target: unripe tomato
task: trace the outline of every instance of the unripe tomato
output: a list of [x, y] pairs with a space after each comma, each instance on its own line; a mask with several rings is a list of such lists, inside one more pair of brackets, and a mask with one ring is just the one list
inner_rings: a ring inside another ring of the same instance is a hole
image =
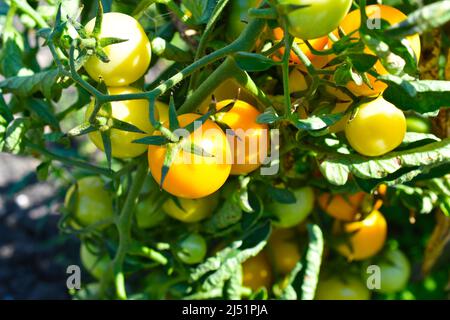
[[367, 156], [378, 156], [383, 155], [397, 148], [402, 142], [406, 133], [406, 120], [402, 111], [381, 97], [364, 104], [359, 107], [355, 117], [348, 122], [345, 129], [345, 133], [348, 141], [352, 147], [354, 149], [361, 154]]
[[148, 197], [141, 201], [137, 204], [135, 213], [136, 215], [136, 220], [138, 228], [145, 229], [152, 228], [157, 226], [164, 220], [166, 216], [161, 208], [155, 208], [155, 199], [151, 197]]
[[336, 195], [332, 195], [328, 193], [324, 193], [318, 197], [318, 201], [319, 205], [326, 213], [335, 218], [342, 221], [351, 221], [355, 220], [356, 215], [359, 211], [365, 195], [362, 191], [354, 194]]
[[426, 134], [431, 133], [432, 129], [432, 125], [430, 120], [426, 118], [424, 118], [417, 116], [410, 116], [406, 118], [407, 130], [409, 132], [423, 133]]
[[257, 123], [257, 119], [261, 112], [250, 104], [240, 100], [233, 102], [233, 100], [225, 100], [217, 103], [217, 111], [234, 102], [232, 109], [223, 113], [218, 112], [216, 116], [218, 121], [228, 126], [234, 132], [226, 134], [233, 152], [233, 164], [231, 170], [231, 175], [237, 175], [246, 174], [258, 169], [266, 156], [268, 156], [269, 142], [269, 125]]
[[269, 258], [266, 252], [262, 251], [257, 255], [245, 261], [242, 266], [243, 268], [243, 285], [250, 288], [255, 291], [263, 287], [269, 290], [272, 285], [273, 281], [273, 275], [271, 266]]
[[[295, 38], [294, 41], [317, 69], [320, 69], [326, 65], [329, 61], [329, 57], [322, 55], [317, 55], [313, 54], [303, 39]], [[308, 40], [314, 49], [318, 51], [324, 50], [328, 44], [328, 38], [329, 37], [326, 36], [315, 39]], [[305, 70], [306, 68], [301, 61], [294, 51], [291, 51], [290, 58], [291, 63], [297, 65], [302, 69]], [[273, 30], [275, 41], [281, 41], [284, 37], [284, 32], [282, 28], [277, 28]], [[275, 61], [281, 61], [285, 51], [282, 47], [278, 56], [277, 55], [273, 56]]]
[[226, 37], [229, 42], [233, 41], [239, 37], [247, 25], [248, 19], [248, 11], [252, 8], [256, 8], [260, 4], [262, 0], [231, 0], [230, 3], [230, 9], [226, 31]]
[[316, 291], [315, 299], [318, 300], [369, 300], [371, 295], [369, 290], [362, 280], [354, 276], [345, 276], [345, 278], [342, 278], [338, 275], [327, 278], [319, 280], [318, 285]]
[[386, 252], [381, 259], [381, 261], [377, 262], [376, 265], [379, 266], [381, 273], [381, 281], [380, 283], [381, 287], [377, 291], [387, 294], [393, 293], [401, 291], [406, 287], [411, 274], [411, 267], [410, 263], [408, 259], [403, 252], [397, 249], [393, 250], [391, 249]]
[[80, 249], [80, 258], [82, 263], [84, 267], [91, 275], [97, 279], [100, 279], [104, 273], [106, 271], [111, 260], [109, 256], [104, 254], [98, 256], [95, 248], [88, 247], [88, 245], [82, 242]]
[[281, 12], [281, 15], [287, 20], [289, 31], [295, 37], [306, 40], [319, 38], [325, 36], [334, 30], [344, 18], [350, 9], [352, 2], [351, 0], [277, 0], [277, 3], [281, 5], [310, 5], [307, 7], [290, 11], [286, 13]]
[[[178, 198], [179, 205], [172, 199], [167, 200], [163, 205], [163, 209], [166, 214], [176, 219], [186, 223], [192, 223], [201, 221], [210, 216], [218, 205], [219, 199], [218, 195], [219, 194], [215, 193], [207, 197], [198, 199], [188, 199]], [[180, 209], [179, 204], [181, 207]]]
[[[107, 46], [103, 49], [110, 60], [108, 63], [101, 62], [96, 56], [91, 56], [84, 66], [85, 69], [92, 79], [98, 81], [103, 80], [107, 86], [126, 86], [136, 81], [144, 75], [150, 65], [151, 57], [151, 44], [145, 32], [139, 22], [132, 17], [121, 13], [111, 12], [103, 15], [100, 38], [119, 38], [127, 41]], [[86, 28], [87, 32], [92, 32], [95, 24], [95, 18], [87, 23]]]
[[383, 247], [386, 240], [387, 232], [387, 223], [383, 215], [379, 211], [375, 210], [361, 221], [343, 223], [336, 221], [333, 229], [335, 234], [343, 234], [348, 237], [348, 243], [339, 244], [336, 249], [341, 254], [351, 260], [363, 260], [371, 257], [378, 253]]
[[[149, 120], [149, 104], [147, 100], [130, 100], [126, 101], [117, 101], [111, 102], [111, 117], [133, 125], [148, 134], [135, 133], [116, 129], [110, 129], [110, 136], [112, 152], [112, 156], [116, 158], [132, 158], [141, 155], [147, 150], [147, 146], [142, 144], [133, 143], [133, 141], [144, 137], [154, 131], [154, 129]], [[109, 93], [113, 95], [137, 93], [142, 91], [132, 87], [109, 87]], [[96, 131], [89, 134], [91, 141], [100, 149], [104, 152], [104, 147], [102, 138], [100, 132]], [[85, 117], [87, 122], [94, 109], [94, 102], [91, 102], [86, 111]], [[98, 115], [101, 116], [110, 117], [102, 107]]]
[[197, 264], [203, 261], [206, 255], [207, 251], [207, 245], [205, 239], [201, 235], [193, 233], [189, 235], [181, 240], [177, 245], [176, 254], [179, 259], [183, 262], [187, 264]]
[[[191, 134], [183, 139], [188, 139], [187, 144], [192, 143], [202, 148], [206, 152], [214, 157], [197, 155], [187, 151], [181, 150], [175, 155], [162, 187], [168, 192], [180, 198], [195, 199], [202, 198], [212, 194], [218, 190], [226, 181], [231, 171], [230, 157], [231, 153], [227, 139], [220, 127], [211, 120], [207, 120], [201, 127], [197, 129]], [[161, 178], [161, 170], [163, 166], [167, 149], [167, 146], [149, 146], [148, 151], [148, 157], [150, 170], [155, 180], [160, 184]], [[181, 128], [183, 128], [201, 117], [200, 115], [194, 114], [184, 114], [177, 117]]]
[[274, 229], [268, 243], [268, 252], [272, 260], [275, 270], [280, 273], [284, 275], [290, 273], [294, 268], [298, 262], [301, 258], [299, 245], [296, 241], [296, 232], [292, 229]]
[[72, 186], [68, 191], [65, 198], [65, 204], [67, 208], [71, 200], [72, 196], [77, 196], [74, 200], [75, 207], [73, 212], [75, 220], [73, 223], [79, 229], [78, 223], [84, 227], [89, 226], [101, 221], [113, 217], [113, 212], [112, 199], [110, 194], [104, 189], [104, 182], [99, 177], [93, 176], [85, 177], [77, 181], [78, 188], [76, 194], [74, 194], [76, 187]]
[[[383, 5], [370, 5], [366, 7], [366, 12], [369, 19], [373, 19], [380, 18], [386, 21], [391, 25], [396, 24], [406, 19], [408, 17], [394, 7]], [[371, 84], [373, 89], [369, 88], [365, 83], [359, 86], [353, 82], [349, 82], [347, 86], [354, 94], [358, 95], [369, 96], [376, 95], [382, 92], [387, 88], [386, 84], [380, 81], [377, 81], [375, 77], [368, 75]], [[352, 38], [356, 38], [359, 37], [359, 32], [351, 33], [360, 28], [361, 24], [360, 14], [360, 10], [354, 10], [347, 15], [340, 25], [341, 30], [346, 34], [352, 33]], [[406, 38], [415, 54], [418, 62], [420, 60], [421, 48], [420, 38], [418, 34]], [[374, 68], [378, 74], [383, 75], [389, 74], [380, 61], [379, 60], [375, 65]], [[374, 53], [366, 47], [365, 52], [372, 55]], [[337, 30], [334, 35], [338, 35]]]
[[269, 212], [275, 215], [278, 220], [273, 222], [274, 225], [280, 228], [289, 228], [295, 226], [305, 220], [309, 215], [312, 211], [314, 206], [314, 190], [310, 187], [304, 187], [293, 191], [296, 201], [295, 203], [289, 204], [280, 203], [275, 201], [269, 204], [268, 208]]

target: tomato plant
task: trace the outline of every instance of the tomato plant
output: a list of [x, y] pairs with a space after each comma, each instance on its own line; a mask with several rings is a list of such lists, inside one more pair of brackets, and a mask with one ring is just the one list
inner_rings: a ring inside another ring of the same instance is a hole
[[182, 261], [187, 264], [197, 264], [201, 262], [205, 258], [207, 250], [207, 244], [205, 240], [201, 235], [197, 234], [191, 234], [181, 239], [177, 244], [176, 253], [178, 258]]
[[337, 276], [333, 276], [320, 281], [318, 285], [316, 294], [315, 299], [318, 300], [370, 300], [370, 292], [367, 288], [363, 281], [357, 277], [350, 275], [343, 276], [338, 274]]
[[300, 252], [300, 248], [298, 242], [297, 236], [294, 230], [290, 229], [275, 229], [272, 234], [269, 240], [268, 245], [268, 253], [273, 263], [274, 269], [278, 272], [282, 274], [287, 274], [293, 270], [296, 264], [300, 261], [301, 257]]

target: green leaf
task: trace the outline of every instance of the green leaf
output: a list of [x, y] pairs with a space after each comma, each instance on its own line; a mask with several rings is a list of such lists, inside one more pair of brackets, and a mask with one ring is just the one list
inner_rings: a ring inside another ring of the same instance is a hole
[[271, 108], [267, 108], [262, 114], [258, 116], [257, 121], [257, 123], [262, 124], [272, 124], [279, 120], [280, 118], [276, 112], [274, 108], [270, 107]]
[[98, 8], [95, 20], [95, 24], [92, 33], [93, 37], [98, 38], [101, 32], [103, 17], [103, 5], [101, 0], [98, 0]]
[[240, 206], [233, 198], [225, 200], [225, 201], [222, 205], [204, 224], [205, 232], [212, 234], [214, 234], [231, 226], [239, 222], [242, 218], [242, 211]]
[[285, 188], [279, 188], [271, 186], [269, 186], [267, 192], [270, 197], [277, 202], [285, 204], [292, 204], [297, 202], [296, 198], [294, 194], [289, 190]]
[[109, 130], [105, 130], [107, 131], [100, 131], [101, 136], [105, 154], [107, 159], [108, 164], [108, 168], [111, 169], [112, 159], [112, 148], [110, 134], [111, 131]]
[[154, 136], [149, 136], [136, 140], [133, 141], [133, 143], [141, 144], [152, 145], [161, 146], [166, 144], [169, 143], [169, 140], [163, 136], [156, 135]]
[[201, 1], [195, 0], [182, 0], [183, 5], [192, 13], [192, 16], [196, 24], [202, 24], [207, 23], [210, 18], [212, 13], [214, 10], [216, 4], [216, 0], [205, 0]]
[[36, 169], [37, 176], [40, 181], [45, 181], [48, 177], [49, 169], [51, 165], [51, 161], [45, 161], [38, 165], [38, 167]]
[[9, 124], [9, 125], [6, 129], [4, 141], [3, 151], [9, 152], [15, 154], [19, 154], [22, 149], [23, 145], [22, 143], [22, 139], [27, 131], [29, 127], [29, 119], [21, 118], [17, 118]]
[[59, 121], [55, 116], [49, 105], [42, 100], [32, 98], [34, 99], [28, 99], [26, 103], [25, 102], [26, 107], [36, 114], [44, 122], [54, 128], [55, 128], [59, 130]]
[[252, 72], [256, 72], [265, 71], [274, 66], [279, 64], [279, 63], [263, 55], [255, 53], [243, 52], [238, 52], [235, 56], [236, 63], [242, 70]]
[[173, 94], [171, 94], [169, 105], [169, 129], [172, 131], [174, 131], [180, 128], [180, 126], [178, 120], [178, 116], [176, 110], [174, 101]]
[[111, 123], [112, 121], [111, 128], [118, 130], [128, 132], [144, 134], [146, 133], [134, 125], [117, 119], [115, 118], [111, 118]]
[[190, 133], [193, 133], [195, 129], [202, 126], [209, 118], [211, 116], [211, 112], [208, 112], [199, 118], [195, 120], [183, 128]]
[[0, 116], [3, 117], [3, 118], [7, 124], [11, 122], [14, 118], [13, 114], [6, 103], [4, 99], [3, 95], [0, 95]]
[[95, 125], [94, 127], [90, 122], [85, 122], [70, 130], [69, 131], [66, 135], [66, 136], [70, 137], [74, 137], [84, 135], [93, 132], [98, 131], [98, 129]]

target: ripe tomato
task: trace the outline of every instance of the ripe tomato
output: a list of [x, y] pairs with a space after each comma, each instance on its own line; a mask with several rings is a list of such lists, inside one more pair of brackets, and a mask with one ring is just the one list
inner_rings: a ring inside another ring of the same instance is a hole
[[359, 211], [361, 205], [365, 195], [362, 191], [354, 194], [338, 195], [332, 195], [328, 193], [324, 193], [318, 197], [318, 201], [319, 205], [326, 213], [335, 218], [342, 221], [353, 221], [356, 215]]
[[378, 291], [386, 294], [393, 293], [401, 291], [406, 287], [411, 274], [411, 266], [409, 261], [405, 254], [396, 248], [395, 250], [388, 250], [383, 256], [380, 261], [375, 264], [380, 267], [381, 273], [381, 287]]
[[272, 285], [273, 281], [273, 275], [271, 266], [269, 258], [266, 252], [262, 251], [257, 255], [245, 261], [242, 266], [243, 268], [243, 285], [250, 288], [255, 291], [263, 287], [269, 290]]
[[275, 215], [278, 220], [273, 222], [274, 225], [280, 228], [289, 228], [295, 226], [305, 220], [312, 211], [314, 206], [314, 190], [310, 187], [305, 187], [297, 189], [293, 192], [297, 202], [290, 204], [285, 204], [277, 202], [273, 202], [269, 204], [268, 208], [269, 212]]
[[410, 116], [406, 118], [407, 130], [409, 132], [425, 133], [426, 134], [431, 133], [432, 129], [432, 125], [430, 120], [429, 119], [417, 116]]
[[301, 258], [299, 245], [296, 241], [296, 232], [292, 229], [274, 229], [268, 243], [268, 252], [273, 264], [276, 271], [284, 275], [290, 273], [296, 265]]
[[[188, 137], [182, 139], [189, 139], [188, 143], [192, 143], [200, 147], [210, 155], [215, 157], [196, 155], [187, 151], [181, 150], [175, 155], [163, 185], [163, 189], [172, 194], [178, 197], [190, 199], [196, 199], [205, 197], [217, 191], [226, 182], [231, 170], [230, 158], [231, 152], [227, 139], [220, 127], [211, 120], [207, 120], [202, 127], [197, 129]], [[160, 183], [161, 179], [161, 171], [166, 154], [167, 146], [149, 146], [148, 151], [148, 155], [150, 171], [157, 182]], [[183, 128], [202, 116], [195, 114], [183, 114], [178, 117], [179, 124]]]
[[[164, 204], [163, 207], [164, 212], [171, 217], [186, 223], [191, 223], [198, 222], [210, 216], [218, 205], [219, 199], [218, 195], [219, 194], [215, 193], [207, 197], [198, 199], [188, 199], [178, 198], [179, 205], [172, 199], [167, 200]], [[181, 207], [180, 209], [179, 204]]]
[[[136, 127], [150, 135], [154, 130], [149, 120], [149, 105], [147, 100], [130, 100], [126, 101], [116, 101], [111, 103], [111, 117], [130, 124]], [[114, 129], [110, 129], [110, 136], [112, 151], [112, 156], [118, 158], [132, 158], [141, 155], [148, 149], [146, 145], [133, 143], [133, 141], [144, 137], [147, 135]], [[132, 87], [109, 87], [109, 93], [113, 95], [136, 93], [142, 92]], [[89, 133], [90, 140], [100, 149], [104, 151], [104, 147], [100, 131]], [[87, 122], [94, 109], [94, 102], [91, 102], [86, 111], [85, 117]], [[99, 116], [110, 117], [103, 108], [99, 111]]]
[[206, 255], [207, 251], [207, 245], [205, 239], [201, 235], [193, 233], [189, 235], [178, 242], [176, 252], [176, 256], [183, 262], [187, 264], [197, 264], [203, 261]]
[[97, 279], [100, 279], [104, 273], [106, 271], [111, 260], [109, 256], [105, 254], [97, 255], [96, 248], [92, 248], [85, 243], [82, 242], [80, 249], [80, 258], [83, 266], [91, 275]]
[[232, 0], [229, 7], [230, 9], [226, 31], [226, 39], [231, 42], [238, 38], [247, 25], [248, 19], [248, 10], [252, 8], [256, 8], [260, 4], [262, 0]]
[[[104, 182], [99, 177], [93, 176], [85, 177], [77, 181], [78, 188], [76, 195], [76, 199], [74, 199], [75, 206], [74, 219], [73, 223], [74, 227], [79, 228], [78, 224], [84, 227], [89, 226], [101, 221], [113, 217], [113, 212], [112, 199], [109, 193], [104, 188]], [[72, 197], [76, 189], [73, 185], [68, 191], [65, 198], [65, 204], [67, 208]]]
[[[320, 69], [326, 65], [329, 61], [329, 57], [322, 55], [314, 55], [304, 41], [304, 40], [295, 37], [294, 41], [317, 69]], [[324, 50], [328, 44], [328, 37], [324, 36], [316, 39], [309, 40], [309, 41], [313, 48], [319, 51]], [[291, 51], [290, 58], [292, 64], [299, 65], [299, 68], [305, 70], [306, 68], [295, 53], [294, 51]], [[274, 37], [277, 42], [282, 40], [284, 37], [284, 32], [282, 28], [277, 28], [273, 30]], [[284, 47], [280, 49], [280, 54], [273, 56], [275, 61], [280, 61], [285, 53]]]
[[138, 203], [136, 207], [135, 216], [136, 214], [136, 220], [138, 228], [145, 229], [152, 228], [157, 226], [164, 220], [166, 216], [161, 208], [159, 209], [155, 208], [155, 199], [151, 197], [148, 197]]
[[278, 4], [285, 5], [308, 5], [310, 6], [285, 13], [281, 12], [287, 20], [289, 31], [292, 35], [301, 39], [306, 40], [319, 38], [325, 36], [334, 30], [344, 18], [350, 9], [352, 2], [351, 0], [322, 0], [318, 1], [306, 0], [277, 0]]
[[405, 137], [406, 131], [406, 120], [402, 111], [381, 97], [372, 101], [361, 105], [358, 110], [355, 117], [347, 123], [345, 130], [346, 137], [352, 148], [361, 154], [367, 156], [378, 156], [383, 155], [393, 150], [399, 146]]
[[227, 135], [228, 140], [233, 151], [233, 164], [231, 170], [231, 175], [238, 175], [250, 173], [260, 167], [262, 162], [261, 157], [268, 156], [269, 140], [269, 127], [265, 124], [259, 124], [256, 122], [258, 117], [261, 113], [253, 106], [243, 101], [239, 100], [233, 102], [233, 100], [225, 100], [217, 103], [217, 109], [218, 111], [230, 104], [234, 103], [232, 109], [223, 113], [217, 113], [217, 121], [227, 125], [233, 132]]
[[[109, 37], [122, 39], [127, 41], [105, 47], [104, 50], [110, 61], [108, 63], [104, 63], [95, 56], [90, 57], [83, 67], [92, 78], [97, 81], [103, 80], [107, 86], [125, 86], [136, 81], [144, 75], [150, 65], [151, 57], [151, 44], [145, 32], [139, 22], [132, 17], [121, 13], [111, 12], [103, 15], [100, 38], [107, 38]], [[95, 18], [87, 23], [86, 28], [87, 32], [92, 32], [95, 24]]]
[[371, 257], [378, 253], [382, 248], [385, 242], [387, 234], [387, 223], [383, 215], [379, 211], [375, 210], [361, 221], [343, 223], [336, 220], [333, 229], [335, 234], [340, 234], [344, 233], [348, 238], [348, 243], [339, 244], [336, 249], [341, 254], [351, 260], [363, 260]]
[[316, 291], [315, 300], [370, 300], [370, 292], [369, 290], [362, 280], [357, 277], [353, 276], [345, 276], [345, 278], [342, 278], [338, 275], [327, 278], [319, 280], [318, 285]]
[[[369, 19], [373, 19], [380, 18], [386, 21], [390, 24], [393, 25], [402, 21], [408, 17], [396, 8], [384, 5], [370, 5], [366, 7], [366, 12]], [[369, 88], [365, 83], [360, 86], [353, 82], [349, 82], [347, 86], [354, 94], [358, 95], [369, 96], [376, 95], [382, 92], [387, 88], [386, 84], [380, 81], [377, 81], [375, 77], [368, 75], [373, 89]], [[343, 31], [344, 33], [348, 34], [360, 28], [361, 22], [359, 10], [354, 10], [348, 14], [339, 26]], [[421, 48], [420, 38], [419, 35], [414, 35], [406, 38], [414, 52], [418, 62], [420, 58]], [[374, 67], [377, 73], [381, 75], [385, 75], [389, 73], [387, 71], [383, 66], [379, 60]], [[351, 35], [355, 38], [359, 37], [359, 33], [357, 32]], [[374, 54], [367, 47], [365, 52], [369, 54]], [[334, 35], [338, 35], [337, 30]]]

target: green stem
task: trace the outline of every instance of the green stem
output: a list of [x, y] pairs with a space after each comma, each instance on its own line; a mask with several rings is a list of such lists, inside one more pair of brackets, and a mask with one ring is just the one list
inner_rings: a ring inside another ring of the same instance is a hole
[[16, 5], [18, 9], [25, 13], [33, 19], [40, 28], [49, 28], [49, 26], [47, 23], [38, 12], [34, 10], [34, 8], [30, 6], [26, 0], [11, 0], [11, 4], [12, 4]]
[[294, 39], [288, 32], [287, 24], [285, 21], [284, 26], [284, 43], [285, 49], [282, 66], [283, 82], [284, 93], [285, 115], [287, 117], [291, 116], [292, 111], [292, 107], [290, 94], [289, 77], [289, 69], [291, 49], [292, 45], [293, 45]]
[[278, 15], [277, 11], [273, 8], [265, 8], [261, 9], [257, 8], [251, 8], [248, 13], [248, 16], [251, 18], [263, 19], [270, 20], [274, 20], [278, 19]]

